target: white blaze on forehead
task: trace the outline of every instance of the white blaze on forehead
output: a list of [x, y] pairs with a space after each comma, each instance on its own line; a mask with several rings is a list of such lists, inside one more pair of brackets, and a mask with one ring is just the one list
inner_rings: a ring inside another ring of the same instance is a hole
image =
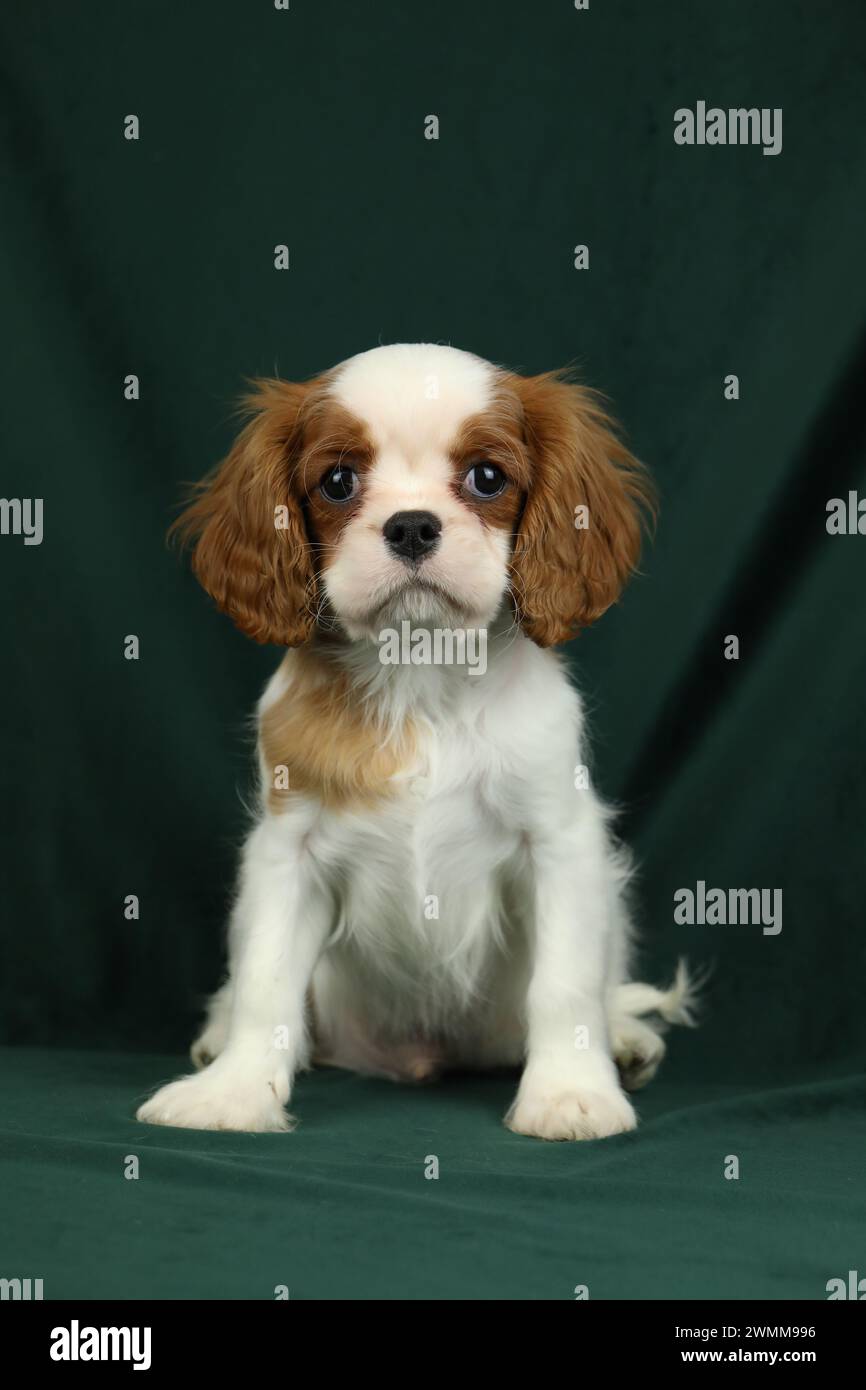
[[352, 358], [337, 368], [332, 383], [332, 396], [367, 426], [374, 446], [380, 450], [398, 450], [407, 460], [448, 451], [465, 420], [490, 405], [496, 370], [484, 360], [457, 349], [431, 344], [399, 344], [376, 348]]

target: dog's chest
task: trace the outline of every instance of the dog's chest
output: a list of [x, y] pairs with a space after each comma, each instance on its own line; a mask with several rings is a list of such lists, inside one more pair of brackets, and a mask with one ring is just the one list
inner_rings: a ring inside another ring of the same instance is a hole
[[453, 731], [449, 738], [422, 748], [416, 765], [406, 777], [396, 780], [390, 795], [362, 812], [329, 815], [313, 849], [322, 862], [329, 864], [345, 935], [362, 949], [385, 950], [392, 963], [414, 969], [438, 969], [449, 959], [462, 969], [471, 955], [480, 958], [501, 924], [505, 886], [523, 845], [518, 827], [509, 823], [502, 809], [509, 804], [508, 778], [495, 751]]

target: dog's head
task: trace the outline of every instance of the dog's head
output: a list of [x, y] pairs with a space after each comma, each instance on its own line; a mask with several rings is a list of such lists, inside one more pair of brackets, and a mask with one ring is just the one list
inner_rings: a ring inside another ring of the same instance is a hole
[[260, 381], [248, 401], [252, 417], [218, 471], [203, 483], [175, 528], [195, 544], [193, 568], [204, 588], [245, 633], [260, 641], [296, 647], [319, 626], [360, 638], [404, 619], [453, 627], [487, 626], [508, 601], [525, 632], [543, 647], [564, 641], [598, 618], [618, 596], [639, 557], [642, 519], [651, 512], [652, 492], [644, 471], [620, 442], [595, 395], [552, 374], [523, 378], [456, 349], [422, 344], [381, 347], [355, 357], [307, 384]]

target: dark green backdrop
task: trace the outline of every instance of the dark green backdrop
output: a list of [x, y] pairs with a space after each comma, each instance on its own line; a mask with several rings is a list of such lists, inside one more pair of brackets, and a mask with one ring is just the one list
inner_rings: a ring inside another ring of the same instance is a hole
[[[826, 1281], [866, 1262], [862, 1177], [864, 1117], [864, 691], [866, 687], [866, 536], [827, 536], [826, 501], [865, 487], [863, 373], [866, 6], [789, 0], [594, 0], [582, 14], [570, 2], [294, 0], [286, 14], [265, 0], [44, 3], [7, 9], [2, 21], [4, 144], [2, 495], [44, 498], [43, 545], [0, 535], [3, 606], [3, 1031], [2, 1190], [11, 1207], [0, 1238], [0, 1275], [44, 1277], [46, 1294], [269, 1297], [280, 1282], [296, 1297], [567, 1297], [583, 1282], [593, 1297], [823, 1296]], [[574, 667], [591, 709], [596, 780], [618, 803], [640, 859], [644, 973], [662, 979], [679, 953], [716, 964], [701, 1030], [676, 1037], [662, 1077], [645, 1096], [638, 1135], [589, 1146], [541, 1146], [499, 1128], [512, 1081], [482, 1078], [409, 1093], [334, 1073], [301, 1079], [294, 1104], [304, 1123], [293, 1137], [202, 1136], [135, 1126], [135, 1097], [181, 1065], [202, 994], [218, 981], [223, 921], [249, 781], [248, 711], [278, 654], [249, 644], [215, 613], [163, 539], [184, 481], [198, 477], [226, 450], [242, 378], [262, 372], [301, 378], [380, 341], [441, 339], [530, 373], [572, 362], [610, 398], [663, 494], [659, 535], [624, 603], [573, 648]], [[674, 925], [673, 892], [702, 878], [711, 886], [782, 888], [784, 929]], [[697, 104], [783, 108], [783, 149], [676, 146], [672, 113]], [[291, 270], [274, 270], [274, 245], [289, 244]], [[125, 1154], [140, 1156], [139, 1181], [123, 1180]], [[725, 635], [740, 636], [740, 661], [723, 659]], [[573, 269], [575, 244], [589, 245], [590, 270]], [[439, 1182], [423, 1179], [426, 1154], [440, 1157]], [[140, 376], [141, 400], [123, 399], [128, 373]], [[140, 637], [140, 660], [124, 660], [125, 635]], [[740, 400], [723, 398], [726, 374], [739, 375]], [[123, 139], [126, 115], [140, 117], [140, 140]], [[140, 895], [140, 921], [122, 914], [129, 893]], [[441, 121], [438, 143], [423, 138], [427, 114]], [[740, 1180], [723, 1179], [728, 1154], [741, 1159]]]

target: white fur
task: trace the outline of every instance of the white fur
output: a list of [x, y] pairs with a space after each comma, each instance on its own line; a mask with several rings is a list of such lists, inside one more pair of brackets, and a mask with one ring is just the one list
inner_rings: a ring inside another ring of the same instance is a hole
[[[657, 1030], [638, 1017], [651, 1011], [672, 1020], [687, 1017], [687, 982], [682, 975], [669, 993], [627, 982], [628, 916], [624, 898], [628, 860], [610, 837], [607, 812], [592, 789], [575, 787], [575, 768], [587, 761], [580, 701], [558, 657], [533, 645], [514, 625], [506, 602], [508, 545], [499, 533], [490, 537], [447, 488], [447, 450], [462, 421], [488, 401], [494, 368], [450, 348], [383, 348], [354, 359], [336, 374], [337, 398], [366, 422], [378, 449], [363, 508], [347, 528], [323, 575], [330, 603], [349, 641], [343, 654], [356, 694], [379, 719], [384, 740], [408, 718], [417, 732], [416, 756], [375, 809], [327, 810], [311, 796], [297, 796], [279, 815], [263, 809], [246, 845], [230, 933], [230, 976], [215, 998], [192, 1057], [206, 1070], [161, 1088], [137, 1113], [145, 1121], [199, 1128], [278, 1130], [290, 1125], [284, 1109], [296, 1072], [310, 1063], [310, 1029], [305, 1001], [312, 988], [318, 1045], [335, 1064], [398, 1078], [423, 1078], [441, 1062], [462, 1067], [525, 1066], [507, 1124], [519, 1133], [554, 1139], [596, 1138], [634, 1128], [635, 1114], [622, 1089], [614, 1054], [634, 1086], [650, 1078], [665, 1048]], [[480, 680], [458, 666], [382, 666], [374, 639], [384, 620], [408, 616], [417, 624], [474, 620], [490, 624], [487, 671]], [[443, 517], [443, 546], [423, 567], [433, 585], [412, 583], [381, 542], [381, 523], [401, 507], [426, 507]], [[261, 709], [292, 687], [292, 654], [264, 692]]]
[[[393, 345], [361, 354], [338, 369], [332, 391], [338, 401], [366, 424], [376, 451], [376, 465], [366, 480], [364, 508], [343, 532], [338, 553], [325, 568], [324, 588], [349, 637], [375, 636], [382, 626], [394, 626], [404, 616], [432, 622], [454, 619], [469, 628], [488, 625], [502, 605], [509, 554], [508, 537], [488, 527], [454, 497], [449, 449], [464, 421], [490, 405], [496, 369], [472, 355], [446, 347], [423, 345]], [[395, 512], [414, 509], [435, 512], [444, 524], [440, 544], [423, 566], [424, 589], [407, 585], [406, 567], [382, 544], [382, 525]]]

